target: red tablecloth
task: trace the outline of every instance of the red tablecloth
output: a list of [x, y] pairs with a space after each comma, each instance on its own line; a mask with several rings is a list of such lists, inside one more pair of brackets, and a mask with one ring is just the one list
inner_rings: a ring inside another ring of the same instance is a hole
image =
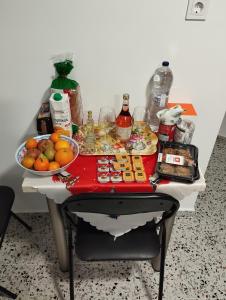
[[[79, 176], [79, 178], [73, 185], [68, 187], [72, 194], [75, 194], [91, 192], [111, 192], [113, 188], [115, 192], [152, 192], [153, 189], [148, 179], [154, 172], [157, 159], [157, 154], [149, 156], [142, 156], [147, 179], [145, 182], [141, 183], [134, 182], [130, 183], [123, 183], [125, 182], [117, 183], [111, 183], [113, 182], [105, 183], [99, 183], [97, 180], [97, 161], [100, 156], [83, 156], [79, 155], [77, 159], [70, 166], [67, 170], [73, 176]], [[162, 180], [161, 183], [168, 183], [168, 180]]]

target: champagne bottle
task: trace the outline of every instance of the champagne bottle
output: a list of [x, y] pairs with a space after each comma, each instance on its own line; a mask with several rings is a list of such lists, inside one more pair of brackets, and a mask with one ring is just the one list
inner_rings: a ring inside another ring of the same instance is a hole
[[116, 131], [117, 135], [122, 142], [125, 142], [129, 140], [131, 134], [132, 124], [132, 119], [131, 115], [129, 111], [129, 94], [123, 94], [123, 103], [122, 108], [120, 113], [116, 119]]

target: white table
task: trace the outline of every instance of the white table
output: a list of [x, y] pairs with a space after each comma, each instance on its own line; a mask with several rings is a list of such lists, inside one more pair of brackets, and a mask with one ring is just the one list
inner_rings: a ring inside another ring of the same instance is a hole
[[[33, 175], [29, 173], [25, 173], [22, 188], [24, 192], [29, 193], [37, 192], [45, 195], [47, 200], [48, 207], [52, 223], [53, 229], [56, 245], [57, 253], [59, 261], [60, 268], [63, 272], [68, 270], [68, 265], [67, 244], [64, 225], [63, 220], [59, 206], [71, 194], [66, 188], [66, 184], [61, 182], [53, 182], [52, 177], [42, 177]], [[200, 179], [191, 184], [187, 184], [175, 182], [171, 182], [167, 184], [161, 184], [157, 186], [156, 192], [160, 192], [168, 194], [180, 201], [185, 197], [193, 193], [197, 192], [204, 191], [206, 186], [204, 177], [200, 171]], [[166, 221], [166, 248], [169, 242], [175, 217], [173, 216]], [[159, 270], [159, 257], [155, 257], [152, 261], [153, 268], [156, 270]]]

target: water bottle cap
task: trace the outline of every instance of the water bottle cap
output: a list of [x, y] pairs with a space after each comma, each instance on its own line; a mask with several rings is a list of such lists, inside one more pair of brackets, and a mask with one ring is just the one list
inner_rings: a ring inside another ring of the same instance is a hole
[[162, 66], [167, 66], [165, 67], [169, 66], [169, 62], [167, 61], [163, 61], [162, 64]]

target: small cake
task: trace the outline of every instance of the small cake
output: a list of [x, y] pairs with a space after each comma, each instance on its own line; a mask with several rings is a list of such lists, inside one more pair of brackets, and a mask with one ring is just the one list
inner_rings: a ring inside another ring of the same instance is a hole
[[132, 168], [131, 164], [127, 162], [125, 163], [113, 162], [113, 164], [114, 170], [119, 171], [131, 171], [132, 169]]
[[144, 171], [139, 171], [135, 172], [135, 178], [137, 182], [142, 182], [146, 181], [146, 175]]
[[134, 180], [134, 175], [132, 171], [124, 171], [123, 174], [123, 178], [124, 182], [133, 182]]
[[175, 166], [176, 174], [178, 176], [186, 177], [190, 177], [191, 175], [191, 171], [189, 167], [179, 166]]
[[171, 164], [163, 163], [161, 163], [160, 167], [160, 171], [164, 174], [175, 175], [175, 166]]
[[107, 165], [101, 164], [103, 165], [99, 165], [97, 168], [98, 172], [109, 172], [109, 166]]
[[112, 172], [110, 177], [112, 182], [114, 183], [118, 183], [122, 181], [122, 177], [121, 172]]
[[117, 162], [121, 163], [126, 162], [130, 162], [130, 157], [126, 154], [117, 154], [115, 155]]
[[105, 157], [102, 157], [98, 159], [97, 162], [99, 164], [109, 164], [109, 160]]
[[133, 164], [140, 163], [142, 164], [142, 157], [139, 155], [134, 155], [133, 157], [132, 155], [132, 160]]
[[110, 179], [109, 173], [98, 173], [97, 176], [97, 178], [100, 183], [107, 183], [111, 180]]
[[133, 165], [133, 169], [135, 172], [138, 171], [140, 172], [141, 170], [141, 172], [145, 170], [144, 169], [143, 165], [137, 164], [138, 165]]

